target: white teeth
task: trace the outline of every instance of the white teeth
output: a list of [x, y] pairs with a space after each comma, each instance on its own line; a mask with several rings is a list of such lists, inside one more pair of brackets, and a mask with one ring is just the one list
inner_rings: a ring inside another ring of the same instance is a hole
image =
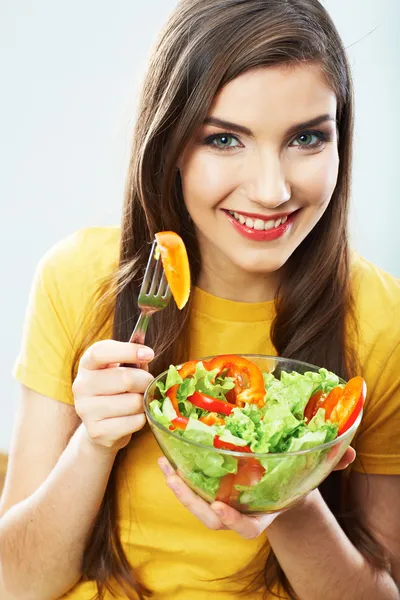
[[256, 219], [254, 223], [254, 229], [259, 231], [263, 231], [264, 229], [264, 221], [260, 219]]
[[270, 220], [270, 221], [265, 222], [264, 226], [264, 230], [269, 230], [273, 228], [274, 226], [274, 221]]
[[232, 216], [243, 225], [245, 224], [247, 227], [252, 228], [258, 231], [262, 231], [263, 230], [267, 231], [273, 228], [276, 228], [283, 224], [288, 220], [288, 216], [283, 217], [276, 220], [263, 220], [259, 218], [255, 219], [250, 218], [243, 215], [235, 211], [230, 211], [229, 209], [228, 213]]

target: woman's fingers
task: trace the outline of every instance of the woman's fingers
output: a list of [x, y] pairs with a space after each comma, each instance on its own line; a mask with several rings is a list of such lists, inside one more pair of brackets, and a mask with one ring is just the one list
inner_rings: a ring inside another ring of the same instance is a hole
[[225, 504], [220, 502], [214, 502], [211, 506], [211, 508], [219, 517], [224, 525], [228, 528], [234, 531], [246, 539], [256, 539], [264, 530], [280, 513], [266, 514], [258, 516], [245, 515]]
[[133, 433], [141, 429], [146, 423], [143, 401], [143, 395], [153, 377], [143, 369], [120, 366], [121, 364], [146, 364], [152, 360], [154, 353], [151, 349], [141, 345], [109, 340], [103, 340], [94, 344], [86, 350], [81, 359], [76, 377], [72, 387], [76, 412], [82, 421], [90, 440], [100, 447], [116, 452], [128, 444]]
[[96, 422], [105, 419], [123, 417], [143, 413], [144, 409], [143, 395], [135, 393], [127, 393], [114, 396], [98, 396], [87, 399], [86, 415], [89, 416], [92, 412]]
[[164, 456], [157, 461], [165, 476], [168, 487], [172, 490], [176, 497], [190, 512], [210, 529], [217, 530], [226, 528], [216, 513], [211, 509], [209, 504], [193, 492], [182, 480], [175, 472]]
[[84, 390], [85, 395], [98, 396], [107, 396], [117, 394], [122, 394], [126, 392], [144, 393], [147, 387], [154, 378], [146, 370], [127, 367], [115, 367], [113, 368], [105, 368], [97, 370], [85, 369], [80, 369], [74, 382], [74, 393], [79, 393]]
[[338, 470], [343, 470], [347, 468], [355, 459], [356, 455], [356, 452], [352, 447], [348, 447], [343, 456], [333, 470], [335, 471]]
[[128, 363], [126, 364], [148, 363], [154, 358], [154, 353], [152, 349], [146, 346], [127, 342], [121, 342], [113, 340], [101, 340], [88, 348], [82, 356], [79, 366], [84, 369], [95, 370], [101, 369], [113, 364]]

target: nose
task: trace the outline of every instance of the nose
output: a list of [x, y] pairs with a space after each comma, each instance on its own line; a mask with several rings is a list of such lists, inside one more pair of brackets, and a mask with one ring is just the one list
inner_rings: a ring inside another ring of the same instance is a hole
[[247, 196], [251, 200], [268, 208], [276, 208], [290, 199], [291, 195], [290, 185], [286, 178], [284, 167], [278, 154], [270, 152], [267, 157], [265, 154], [253, 157], [251, 175], [248, 184]]

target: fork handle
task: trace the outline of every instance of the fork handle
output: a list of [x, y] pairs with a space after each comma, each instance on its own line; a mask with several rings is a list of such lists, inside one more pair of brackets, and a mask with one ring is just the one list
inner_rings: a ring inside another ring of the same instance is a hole
[[[144, 344], [145, 340], [145, 337], [147, 330], [150, 318], [151, 315], [146, 313], [142, 311], [137, 322], [129, 340], [130, 343]], [[134, 368], [141, 368], [140, 364], [129, 364], [125, 363], [121, 366], [124, 366]]]

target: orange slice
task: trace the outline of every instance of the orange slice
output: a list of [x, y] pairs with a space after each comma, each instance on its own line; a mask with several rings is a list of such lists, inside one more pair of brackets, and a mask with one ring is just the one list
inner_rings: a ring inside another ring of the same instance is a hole
[[157, 246], [160, 252], [162, 262], [166, 277], [172, 294], [179, 309], [182, 309], [187, 303], [190, 293], [190, 271], [187, 253], [184, 243], [180, 236], [174, 232], [168, 231], [156, 233], [155, 237], [157, 242]]

